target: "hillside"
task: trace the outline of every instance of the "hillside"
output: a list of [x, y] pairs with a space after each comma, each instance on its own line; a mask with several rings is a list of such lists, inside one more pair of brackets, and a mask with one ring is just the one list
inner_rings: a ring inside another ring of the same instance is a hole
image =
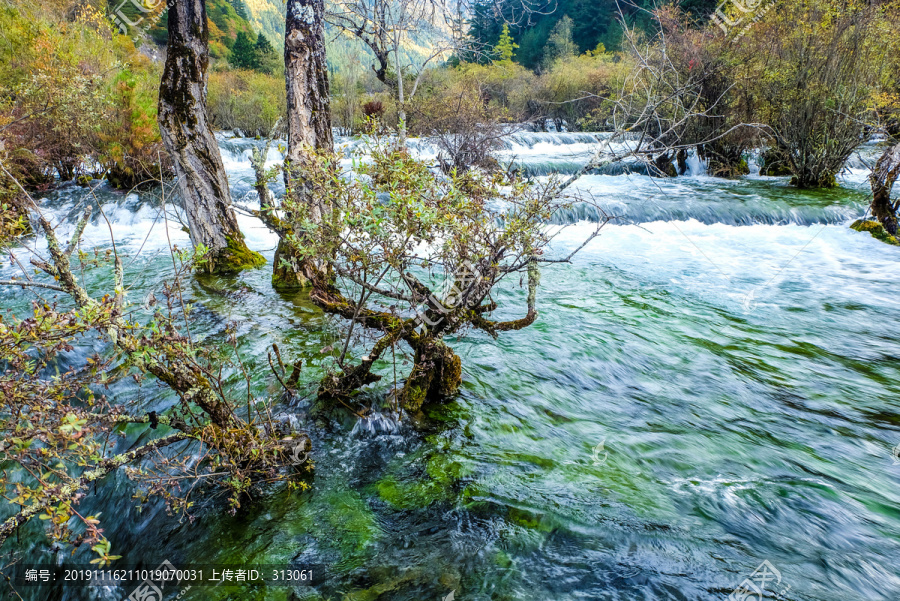
[[[210, 43], [210, 54], [215, 59], [228, 59], [233, 45], [238, 33], [243, 32], [255, 39], [258, 29], [242, 13], [240, 0], [235, 0], [234, 4], [227, 0], [206, 0], [209, 23]], [[142, 29], [158, 44], [165, 44], [167, 37], [166, 24], [167, 14], [165, 10], [144, 13], [131, 2], [124, 3], [109, 1], [110, 13], [119, 16], [113, 18], [115, 22], [134, 36]], [[145, 1], [145, 6], [152, 3]], [[162, 9], [162, 3], [158, 3]]]
[[[210, 53], [213, 58], [227, 60], [230, 56], [230, 52], [238, 33], [243, 32], [255, 38], [255, 29], [251, 23], [239, 13], [235, 6], [227, 0], [207, 0], [207, 13], [209, 22], [210, 48]], [[167, 37], [166, 26], [166, 16], [165, 11], [149, 31], [154, 40], [164, 45]]]
[[[335, 71], [341, 71], [359, 69], [368, 69], [374, 56], [366, 46], [355, 38], [327, 25], [326, 34], [329, 67]], [[281, 47], [284, 39], [284, 3], [280, 0], [233, 0], [236, 6], [242, 5], [246, 8], [247, 18], [257, 32], [261, 32], [269, 38], [276, 47]], [[422, 39], [415, 39], [404, 47], [408, 60], [416, 62], [429, 53], [433, 41], [426, 36]]]
[[233, 0], [237, 3], [242, 3], [246, 7], [248, 19], [256, 31], [264, 34], [275, 44], [279, 46], [283, 44], [285, 20], [284, 5], [281, 0]]

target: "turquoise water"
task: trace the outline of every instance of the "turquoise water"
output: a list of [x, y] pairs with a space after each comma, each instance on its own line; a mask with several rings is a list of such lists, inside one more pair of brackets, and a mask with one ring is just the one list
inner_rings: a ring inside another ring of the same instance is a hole
[[[153, 504], [137, 513], [128, 481], [116, 475], [81, 504], [90, 512], [102, 511], [113, 548], [130, 565], [289, 564], [315, 572], [314, 586], [193, 588], [182, 599], [427, 599], [502, 600], [724, 600], [766, 560], [779, 574], [767, 589], [789, 600], [859, 601], [900, 599], [900, 469], [891, 452], [900, 442], [899, 250], [846, 227], [865, 210], [864, 174], [852, 168], [838, 190], [809, 194], [790, 189], [783, 178], [714, 179], [700, 175], [660, 181], [640, 176], [588, 176], [578, 186], [623, 216], [571, 263], [545, 270], [539, 294], [540, 317], [534, 327], [493, 340], [477, 332], [450, 342], [464, 361], [464, 387], [456, 400], [431, 412], [418, 429], [403, 421], [398, 432], [372, 431], [348, 418], [316, 429], [313, 490], [303, 495], [265, 489], [232, 517], [216, 499], [207, 500], [192, 523], [179, 520]], [[303, 296], [272, 292], [266, 267], [231, 279], [192, 281], [189, 296], [200, 306], [194, 331], [211, 343], [222, 341], [226, 323], [236, 320], [242, 356], [253, 372], [256, 394], [278, 393], [265, 361], [266, 346], [276, 341], [285, 353], [315, 363], [335, 335], [327, 319]], [[127, 198], [106, 192], [100, 195], [121, 249], [139, 257], [128, 267], [129, 299], [138, 302], [172, 272], [163, 227], [151, 195]], [[87, 555], [49, 549], [34, 522], [12, 543], [28, 563], [85, 562]], [[543, 164], [546, 154], [583, 153], [583, 138], [557, 140], [546, 134], [532, 145], [520, 144], [519, 161]], [[130, 589], [19, 589], [33, 599], [123, 599]], [[164, 410], [173, 401], [163, 388], [120, 382], [109, 394], [139, 400], [144, 409]], [[249, 191], [244, 154], [251, 141], [222, 142], [237, 198]], [[557, 226], [570, 223], [553, 246], [562, 255], [591, 230], [590, 214], [559, 215]], [[80, 188], [67, 188], [44, 199], [48, 212], [62, 222], [86, 196]], [[249, 218], [241, 218], [250, 245], [271, 259], [275, 239]], [[1, 306], [20, 311], [28, 298], [3, 288]], [[109, 232], [98, 222], [87, 229], [85, 244], [103, 244]], [[521, 289], [500, 290], [500, 306], [523, 305]], [[306, 403], [278, 408], [303, 422]], [[99, 274], [91, 287], [102, 291], [110, 282]], [[172, 227], [173, 242], [184, 245], [187, 237]]]

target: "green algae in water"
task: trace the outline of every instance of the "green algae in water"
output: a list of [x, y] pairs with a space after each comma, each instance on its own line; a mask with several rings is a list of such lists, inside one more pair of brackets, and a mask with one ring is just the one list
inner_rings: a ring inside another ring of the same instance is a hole
[[376, 484], [376, 489], [379, 497], [395, 509], [404, 510], [427, 507], [433, 503], [449, 500], [450, 496], [450, 488], [439, 482], [429, 479], [418, 481], [400, 481], [393, 475], [388, 475]]

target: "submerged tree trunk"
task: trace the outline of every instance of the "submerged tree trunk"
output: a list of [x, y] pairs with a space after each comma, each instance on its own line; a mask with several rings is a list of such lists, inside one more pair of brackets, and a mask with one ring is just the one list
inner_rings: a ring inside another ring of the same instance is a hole
[[[330, 112], [330, 96], [324, 36], [324, 0], [287, 0], [284, 61], [287, 97], [287, 115], [288, 149], [284, 174], [287, 191], [312, 206], [311, 215], [314, 220], [321, 220], [325, 210], [318, 199], [314, 198], [304, 181], [303, 173], [306, 162], [306, 153], [311, 150], [333, 151], [333, 139]], [[283, 238], [276, 249], [273, 283], [277, 288], [285, 289], [301, 287], [307, 285], [300, 259]]]
[[885, 151], [878, 161], [870, 177], [870, 181], [873, 194], [873, 199], [871, 207], [873, 216], [878, 220], [889, 234], [896, 237], [898, 233], [898, 222], [897, 213], [900, 206], [900, 201], [892, 202], [890, 196], [893, 185], [900, 174], [900, 144], [896, 144]]
[[204, 0], [173, 0], [168, 9], [168, 42], [166, 63], [160, 85], [158, 119], [163, 143], [174, 160], [179, 189], [187, 216], [191, 240], [195, 247], [202, 245], [209, 249], [207, 266], [210, 272], [228, 273], [265, 263], [264, 257], [247, 248], [231, 204], [230, 190], [218, 146], [207, 117], [206, 102], [207, 67], [209, 62], [207, 17]]
[[455, 395], [462, 383], [461, 359], [442, 340], [432, 338], [419, 341], [415, 348], [414, 367], [399, 395], [401, 406], [408, 411], [418, 411], [424, 402], [441, 400]]

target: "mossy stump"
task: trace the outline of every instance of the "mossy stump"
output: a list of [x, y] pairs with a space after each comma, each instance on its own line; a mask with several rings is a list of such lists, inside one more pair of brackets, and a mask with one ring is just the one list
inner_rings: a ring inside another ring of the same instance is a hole
[[224, 275], [234, 274], [246, 269], [252, 269], [260, 267], [266, 264], [266, 259], [260, 254], [248, 248], [242, 237], [235, 237], [227, 236], [227, 246], [214, 253], [209, 262], [209, 272]]
[[461, 359], [447, 345], [440, 341], [436, 341], [431, 343], [423, 344], [416, 350], [415, 367], [401, 394], [401, 403], [404, 409], [413, 412], [418, 411], [425, 401], [438, 401], [454, 395], [458, 391], [461, 384]]
[[793, 174], [789, 164], [779, 152], [775, 149], [768, 149], [761, 156], [760, 175], [769, 176], [790, 176]]
[[900, 246], [900, 241], [895, 237], [889, 234], [885, 229], [881, 223], [871, 220], [859, 220], [850, 225], [851, 229], [861, 232], [868, 232], [874, 238], [890, 245]]
[[790, 185], [796, 187], [804, 189], [829, 189], [837, 187], [837, 182], [835, 174], [831, 173], [826, 173], [821, 175], [815, 180], [813, 180], [796, 175], [793, 176], [790, 181]]
[[297, 259], [294, 255], [289, 244], [283, 240], [280, 240], [274, 256], [274, 264], [272, 278], [272, 285], [274, 289], [281, 291], [293, 291], [311, 287], [311, 282], [303, 274]]

